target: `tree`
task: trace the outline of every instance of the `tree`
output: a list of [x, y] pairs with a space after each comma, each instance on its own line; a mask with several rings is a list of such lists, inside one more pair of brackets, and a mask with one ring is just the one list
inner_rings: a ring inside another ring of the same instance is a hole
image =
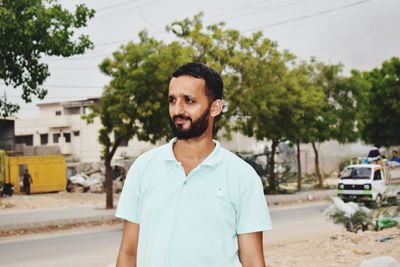
[[193, 47], [193, 59], [207, 63], [220, 71], [224, 81], [224, 98], [228, 105], [228, 109], [224, 113], [225, 120], [219, 123], [219, 127], [224, 127], [228, 137], [231, 129], [238, 130], [249, 136], [254, 137], [258, 140], [272, 139], [272, 148], [270, 153], [267, 173], [270, 191], [276, 191], [278, 185], [275, 176], [275, 157], [278, 144], [282, 141], [294, 139], [294, 133], [299, 131], [303, 112], [307, 107], [319, 102], [308, 97], [314, 97], [315, 90], [309, 85], [311, 92], [306, 92], [302, 89], [309, 78], [304, 73], [304, 68], [299, 68], [295, 70], [290, 70], [289, 65], [293, 63], [294, 56], [287, 51], [279, 52], [275, 43], [261, 35], [260, 31], [248, 37], [241, 35], [237, 30], [225, 29], [223, 23], [216, 24], [204, 27], [201, 20], [201, 13], [192, 18], [172, 23], [167, 29], [173, 32], [182, 40], [184, 45]]
[[[0, 80], [4, 80], [5, 86], [22, 87], [22, 97], [25, 102], [31, 102], [32, 95], [37, 96], [40, 100], [44, 98], [47, 92], [42, 86], [47, 77], [50, 75], [47, 64], [39, 62], [43, 55], [52, 56], [60, 56], [67, 57], [78, 54], [82, 54], [88, 49], [93, 47], [92, 43], [86, 35], [74, 36], [75, 30], [86, 26], [88, 20], [94, 16], [94, 10], [87, 8], [84, 4], [77, 5], [75, 11], [72, 13], [65, 9], [55, 0], [2, 0], [0, 3]], [[6, 99], [0, 99], [0, 116], [7, 116], [17, 112], [19, 108], [18, 104], [8, 103]]]
[[360, 73], [353, 70], [350, 77], [345, 77], [341, 74], [343, 65], [328, 65], [318, 62], [312, 61], [313, 73], [310, 77], [315, 85], [321, 87], [324, 93], [324, 103], [318, 116], [307, 125], [308, 130], [305, 136], [305, 141], [311, 143], [315, 154], [315, 169], [318, 180], [318, 187], [323, 188], [323, 181], [319, 163], [319, 153], [318, 144], [330, 140], [336, 140], [340, 143], [344, 143], [356, 141], [360, 136], [360, 132], [363, 127], [363, 119], [367, 98], [369, 88], [369, 84], [365, 81]]
[[281, 54], [277, 49], [277, 45], [258, 32], [249, 37], [240, 37], [240, 49], [230, 61], [232, 69], [234, 69], [237, 76], [236, 82], [237, 86], [231, 94], [232, 98], [230, 104], [235, 111], [236, 116], [236, 125], [245, 135], [254, 137], [258, 140], [271, 140], [271, 150], [268, 161], [268, 191], [275, 192], [278, 188], [278, 183], [275, 176], [275, 157], [279, 142], [291, 139], [291, 131], [297, 125], [296, 121], [300, 119], [301, 114], [298, 109], [301, 90], [289, 69], [288, 65], [294, 58], [289, 52], [285, 51]]
[[290, 141], [296, 144], [297, 164], [297, 191], [301, 191], [302, 187], [301, 162], [301, 157], [300, 142], [303, 142], [315, 133], [315, 129], [312, 127], [318, 119], [324, 104], [324, 95], [323, 88], [312, 81], [313, 69], [314, 67], [305, 62], [301, 62], [291, 70], [291, 79], [296, 81], [298, 87], [300, 87], [298, 99], [298, 105], [293, 108], [299, 109], [295, 112], [301, 115], [298, 118], [294, 123], [294, 127], [290, 128]]
[[379, 147], [383, 145], [387, 147], [400, 144], [400, 123], [399, 125], [400, 117], [400, 58], [392, 58], [392, 59], [384, 62], [380, 68], [376, 68], [369, 72], [364, 72], [363, 77], [371, 84], [371, 89], [369, 93], [369, 101], [363, 121], [364, 121], [365, 125], [362, 132], [362, 139], [367, 143], [373, 144]]
[[111, 163], [113, 157], [122, 140], [129, 140], [134, 137], [142, 141], [149, 141], [153, 143], [163, 138], [171, 135], [169, 128], [168, 115], [168, 84], [173, 71], [185, 63], [191, 61], [191, 49], [183, 47], [175, 41], [167, 45], [150, 37], [144, 31], [139, 34], [140, 39], [137, 43], [131, 42], [123, 46], [117, 51], [113, 53], [113, 59], [106, 59], [100, 64], [100, 69], [105, 75], [109, 75], [112, 79], [105, 89], [98, 105], [93, 107], [93, 112], [85, 118], [91, 123], [96, 116], [100, 118], [102, 125], [99, 134], [99, 141], [103, 146], [103, 154], [106, 170], [106, 208], [113, 208], [112, 170]]

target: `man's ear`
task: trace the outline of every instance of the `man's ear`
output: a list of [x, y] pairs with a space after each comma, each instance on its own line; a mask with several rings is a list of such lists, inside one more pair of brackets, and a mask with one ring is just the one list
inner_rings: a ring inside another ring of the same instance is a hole
[[215, 118], [216, 117], [220, 114], [221, 114], [222, 110], [223, 110], [224, 104], [223, 100], [219, 99], [215, 99], [211, 106], [210, 113], [210, 115]]

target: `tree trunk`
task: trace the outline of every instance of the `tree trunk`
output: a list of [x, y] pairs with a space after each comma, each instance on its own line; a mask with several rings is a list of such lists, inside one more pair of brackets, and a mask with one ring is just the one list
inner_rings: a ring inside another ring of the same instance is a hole
[[111, 162], [112, 158], [111, 158], [109, 153], [106, 153], [105, 160], [105, 169], [106, 169], [105, 173], [106, 179], [105, 179], [106, 199], [106, 209], [113, 209], [113, 173], [111, 165]]
[[274, 139], [272, 141], [270, 158], [269, 159], [269, 173], [268, 178], [269, 188], [269, 192], [273, 192], [272, 193], [277, 191], [277, 183], [275, 175], [275, 158], [276, 148], [278, 145], [278, 141]]
[[299, 193], [302, 189], [302, 180], [301, 165], [300, 142], [300, 140], [297, 140], [297, 165], [298, 169], [297, 186], [297, 190]]
[[312, 142], [312, 146], [315, 154], [315, 169], [318, 180], [318, 188], [323, 188], [323, 181], [322, 176], [320, 171], [319, 162], [319, 153], [316, 146], [315, 142]]
[[106, 172], [105, 186], [106, 190], [106, 209], [112, 209], [114, 208], [113, 203], [113, 171], [111, 166], [111, 162], [114, 155], [122, 139], [118, 138], [114, 143], [110, 151], [110, 146], [106, 146], [104, 155]]

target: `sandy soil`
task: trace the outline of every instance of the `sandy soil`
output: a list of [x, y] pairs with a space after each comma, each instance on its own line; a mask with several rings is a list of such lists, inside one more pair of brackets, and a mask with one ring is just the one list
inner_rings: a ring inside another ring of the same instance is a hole
[[344, 230], [334, 234], [322, 234], [321, 236], [301, 241], [290, 242], [290, 241], [284, 243], [265, 246], [265, 251], [268, 267], [304, 267], [308, 266], [323, 267], [358, 267], [363, 260], [386, 255], [391, 256], [400, 261], [400, 228], [391, 228], [376, 232], [369, 231], [357, 233], [351, 233]]
[[[90, 206], [105, 207], [105, 200], [106, 198], [104, 193], [76, 193], [60, 192], [58, 193], [39, 194], [25, 195], [14, 195], [11, 197], [6, 197], [0, 198], [0, 212], [7, 212], [37, 209], [45, 209], [64, 208], [82, 206]], [[114, 194], [114, 206], [117, 202], [120, 194]]]
[[[391, 256], [400, 261], [400, 228], [396, 227], [376, 232], [371, 231], [356, 233], [348, 233], [344, 229], [334, 233], [330, 232], [311, 237], [306, 237], [299, 239], [300, 234], [295, 234], [292, 239], [287, 239], [283, 242], [270, 244], [265, 244], [265, 251], [268, 267], [303, 267], [307, 266], [324, 267], [350, 267], [359, 266], [362, 260], [385, 255]], [[72, 193], [62, 192], [60, 193], [33, 195], [29, 196], [21, 195], [15, 195], [9, 198], [0, 198], [0, 213], [20, 212], [24, 210], [41, 209], [50, 209], [60, 207], [93, 206], [105, 207], [105, 194], [81, 193]], [[116, 205], [119, 195], [114, 195]]]

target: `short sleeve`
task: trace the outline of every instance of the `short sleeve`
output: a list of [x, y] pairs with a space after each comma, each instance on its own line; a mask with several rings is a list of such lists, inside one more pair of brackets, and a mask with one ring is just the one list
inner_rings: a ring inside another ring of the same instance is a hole
[[115, 216], [122, 219], [135, 223], [140, 224], [140, 198], [141, 200], [140, 191], [140, 171], [139, 160], [137, 159], [132, 165], [129, 170], [125, 180], [118, 204]]
[[264, 231], [272, 229], [272, 224], [265, 196], [263, 190], [262, 181], [253, 169], [250, 177], [246, 177], [246, 181], [240, 191], [239, 204], [237, 218], [237, 234], [241, 234], [248, 233]]

